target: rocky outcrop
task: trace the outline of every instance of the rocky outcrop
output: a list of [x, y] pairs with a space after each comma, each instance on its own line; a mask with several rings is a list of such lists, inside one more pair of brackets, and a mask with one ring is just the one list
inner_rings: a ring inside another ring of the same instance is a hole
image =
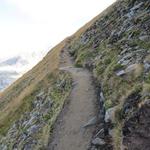
[[125, 149], [147, 150], [149, 150], [150, 146], [150, 127], [150, 100], [145, 100], [141, 106], [127, 118], [125, 120], [123, 128], [123, 137], [122, 142], [125, 147], [123, 148]]

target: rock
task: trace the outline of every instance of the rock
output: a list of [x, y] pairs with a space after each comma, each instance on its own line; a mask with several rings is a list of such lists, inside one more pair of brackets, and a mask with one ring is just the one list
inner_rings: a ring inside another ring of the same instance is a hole
[[92, 150], [99, 150], [94, 146], [93, 146], [89, 149]]
[[[124, 57], [118, 61], [118, 63], [124, 66], [128, 65], [130, 62], [130, 58], [125, 58], [128, 56], [126, 56]], [[132, 56], [131, 55], [131, 57], [132, 57]]]
[[104, 132], [105, 132], [103, 127], [101, 130], [100, 128], [100, 132], [99, 130], [94, 137], [98, 137], [103, 138], [105, 137]]
[[134, 11], [131, 11], [125, 15], [129, 18], [127, 19], [131, 20], [132, 19], [134, 15]]
[[100, 92], [100, 101], [104, 102], [105, 99], [104, 96], [103, 92]]
[[3, 144], [1, 146], [0, 144], [0, 149], [3, 150], [8, 150], [7, 146]]
[[146, 72], [150, 70], [150, 64], [146, 62], [144, 62], [144, 68]]
[[148, 55], [145, 59], [143, 63], [144, 63], [144, 68], [145, 72], [146, 72], [150, 71], [150, 55]]
[[139, 4], [134, 6], [134, 7], [131, 8], [132, 11], [139, 9], [141, 6], [142, 4], [143, 6], [143, 2], [139, 3]]
[[133, 111], [133, 109], [137, 107], [141, 97], [141, 93], [140, 95], [139, 91], [134, 91], [136, 92], [133, 92], [129, 95], [128, 96], [125, 100], [125, 101], [122, 108], [122, 117], [124, 118], [129, 114], [130, 114], [131, 111]]
[[98, 117], [94, 117], [88, 121], [83, 127], [84, 128], [94, 125], [98, 122]]
[[133, 150], [137, 150], [135, 149], [142, 150], [149, 150], [150, 146], [150, 118], [150, 100], [145, 100], [147, 101], [143, 102], [142, 106], [133, 113], [127, 118], [126, 119], [123, 126], [123, 145], [127, 147], [128, 149]]
[[106, 142], [104, 140], [97, 137], [98, 138], [93, 139], [92, 142], [93, 145], [97, 145], [101, 146], [106, 144]]
[[140, 36], [139, 39], [143, 41], [149, 41], [149, 39], [150, 39], [148, 35], [142, 35], [144, 36]]
[[40, 109], [44, 109], [42, 108], [46, 109], [50, 109], [53, 103], [54, 102], [49, 99], [47, 97], [41, 105]]
[[32, 145], [28, 144], [25, 145], [23, 150], [32, 150]]
[[33, 115], [34, 116], [31, 116], [30, 120], [26, 121], [25, 121], [24, 125], [25, 123], [25, 127], [31, 126], [35, 121], [36, 123], [37, 117]]
[[120, 70], [116, 72], [117, 77], [118, 76], [122, 76], [126, 74], [124, 70]]
[[104, 104], [105, 98], [103, 93], [101, 90], [100, 94], [99, 105], [99, 110], [100, 108], [99, 112], [99, 116], [98, 117], [101, 122], [104, 122], [105, 109]]
[[85, 43], [86, 45], [89, 40], [87, 36], [82, 35], [80, 39], [80, 42], [84, 45]]
[[126, 54], [129, 50], [126, 48], [125, 49], [121, 51], [120, 55]]
[[112, 122], [113, 123], [115, 119], [115, 112], [117, 107], [115, 107], [117, 106], [113, 107], [107, 110], [105, 116], [105, 122], [107, 123], [108, 122]]
[[28, 134], [31, 135], [37, 132], [38, 132], [39, 128], [39, 126], [38, 125], [34, 125], [30, 127], [27, 131]]
[[41, 103], [46, 97], [47, 96], [44, 92], [45, 91], [40, 92], [36, 97], [37, 101], [39, 101]]

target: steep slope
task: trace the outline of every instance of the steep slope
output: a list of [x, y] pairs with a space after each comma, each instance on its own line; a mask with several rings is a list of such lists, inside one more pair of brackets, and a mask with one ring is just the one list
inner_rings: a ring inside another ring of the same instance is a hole
[[[84, 32], [79, 37], [75, 37], [68, 46], [71, 55], [74, 56], [76, 62], [76, 66], [89, 68], [93, 73], [100, 89], [100, 114], [101, 120], [105, 124], [97, 130], [104, 131], [104, 133], [98, 134], [97, 138], [112, 141], [113, 149], [117, 150], [122, 149], [137, 150], [149, 150], [150, 146], [150, 131], [150, 126], [149, 111], [150, 103], [149, 99], [150, 85], [149, 81], [150, 71], [149, 63], [150, 55], [150, 14], [150, 2], [146, 0], [120, 0], [115, 3], [105, 14], [96, 19], [94, 23]], [[112, 149], [112, 148], [96, 143], [91, 147], [94, 149]]]
[[[149, 0], [119, 0], [83, 27], [72, 36], [62, 42], [52, 50], [48, 54], [39, 64], [17, 81], [0, 95], [0, 149], [40, 149], [44, 149], [47, 145], [51, 130], [53, 124], [64, 103], [64, 101], [69, 94], [71, 89], [71, 75], [75, 81], [74, 75], [74, 68], [70, 75], [71, 68], [66, 70], [59, 70], [60, 64], [62, 64], [60, 57], [64, 51], [68, 51], [75, 61], [75, 67], [87, 68], [93, 75], [98, 88], [98, 104], [95, 110], [99, 109], [97, 116], [97, 124], [92, 139], [90, 130], [89, 139], [84, 140], [80, 136], [80, 132], [68, 134], [64, 140], [61, 138], [69, 131], [74, 131], [75, 128], [73, 120], [78, 111], [77, 109], [73, 110], [73, 105], [77, 105], [74, 98], [70, 99], [70, 104], [66, 105], [67, 111], [73, 111], [73, 113], [60, 114], [57, 124], [52, 135], [54, 143], [60, 140], [60, 145], [56, 146], [57, 150], [63, 145], [64, 150], [68, 146], [65, 140], [70, 138], [69, 145], [73, 144], [71, 137], [76, 137], [82, 140], [87, 144], [91, 140], [91, 144], [89, 145], [89, 149], [94, 150], [121, 150], [149, 150], [150, 146], [150, 100], [150, 23], [150, 4]], [[94, 109], [86, 109], [87, 119]], [[87, 78], [83, 78], [84, 74], [78, 72], [81, 76], [81, 82], [85, 82]], [[60, 129], [61, 132], [56, 136], [60, 126], [63, 125], [64, 130]], [[59, 125], [59, 119], [65, 121]], [[65, 67], [67, 63], [65, 59], [63, 63]], [[88, 107], [92, 107], [92, 103], [88, 103]], [[84, 106], [84, 102], [79, 100], [79, 106], [80, 102]], [[49, 147], [52, 148], [53, 143], [50, 143]], [[73, 129], [67, 128], [69, 126], [73, 126]], [[73, 95], [74, 89], [73, 89], [70, 96]], [[89, 83], [93, 82], [89, 78]], [[84, 96], [88, 99], [88, 94]], [[79, 147], [75, 149], [81, 149]]]

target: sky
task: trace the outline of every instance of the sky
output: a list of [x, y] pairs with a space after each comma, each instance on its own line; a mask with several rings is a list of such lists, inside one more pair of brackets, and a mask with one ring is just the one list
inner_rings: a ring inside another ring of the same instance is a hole
[[40, 52], [40, 51], [44, 52], [49, 50], [58, 43], [66, 37], [71, 35], [82, 26], [96, 16], [116, 0], [0, 0], [0, 59], [23, 53]]

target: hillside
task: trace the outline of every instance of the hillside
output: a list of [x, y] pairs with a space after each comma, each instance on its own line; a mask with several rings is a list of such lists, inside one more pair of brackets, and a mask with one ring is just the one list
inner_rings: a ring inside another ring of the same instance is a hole
[[[51, 50], [42, 61], [3, 92], [0, 96], [0, 149], [4, 150], [11, 149], [27, 150], [34, 149], [51, 149], [55, 150], [64, 149], [72, 146], [72, 150], [76, 149], [105, 150], [150, 150], [150, 69], [150, 4], [149, 0], [119, 0], [84, 26], [73, 35], [63, 41]], [[86, 124], [89, 118], [93, 121]], [[81, 125], [84, 125], [82, 132]], [[66, 54], [65, 58], [62, 54]], [[67, 103], [64, 105], [65, 99]], [[70, 62], [71, 58], [74, 60]], [[95, 121], [93, 118], [95, 114]]]
[[[128, 149], [133, 150], [137, 149], [142, 150], [147, 150], [150, 148], [149, 141], [150, 140], [149, 133], [149, 126], [150, 122], [149, 115], [149, 94], [150, 90], [149, 79], [150, 40], [150, 2], [142, 0], [121, 0], [123, 1], [118, 1], [102, 16], [93, 23], [86, 31], [82, 33], [80, 37], [72, 41], [68, 47], [71, 55], [74, 56], [76, 66], [89, 68], [92, 71], [100, 89], [100, 116], [104, 123], [103, 128], [101, 127], [97, 130], [103, 129], [106, 133], [98, 136], [99, 138], [106, 139], [108, 138], [114, 149]], [[107, 148], [104, 146], [100, 146], [100, 148], [107, 149], [112, 149], [112, 147]]]

